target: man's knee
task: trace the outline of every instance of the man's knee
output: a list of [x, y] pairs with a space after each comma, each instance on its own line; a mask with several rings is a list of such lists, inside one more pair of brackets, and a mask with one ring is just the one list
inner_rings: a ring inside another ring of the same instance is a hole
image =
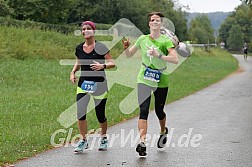
[[165, 112], [162, 110], [155, 110], [157, 116], [159, 120], [163, 120], [166, 116]]
[[140, 115], [139, 119], [147, 120], [148, 118], [149, 111], [147, 110], [140, 109]]

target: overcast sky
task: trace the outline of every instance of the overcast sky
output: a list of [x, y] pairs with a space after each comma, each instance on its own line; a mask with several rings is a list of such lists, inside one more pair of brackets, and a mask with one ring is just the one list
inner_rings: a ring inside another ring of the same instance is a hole
[[221, 11], [226, 12], [234, 11], [235, 7], [236, 7], [241, 4], [241, 1], [239, 0], [178, 0], [179, 3], [185, 6], [188, 5], [190, 9], [189, 12], [194, 12], [205, 13]]

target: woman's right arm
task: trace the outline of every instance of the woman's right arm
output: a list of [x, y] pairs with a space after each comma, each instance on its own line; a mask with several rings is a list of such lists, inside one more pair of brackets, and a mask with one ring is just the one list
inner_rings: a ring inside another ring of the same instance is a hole
[[77, 79], [77, 77], [75, 75], [76, 71], [78, 71], [79, 70], [81, 66], [79, 62], [79, 59], [77, 59], [75, 64], [70, 74], [70, 80], [74, 85], [76, 83]]

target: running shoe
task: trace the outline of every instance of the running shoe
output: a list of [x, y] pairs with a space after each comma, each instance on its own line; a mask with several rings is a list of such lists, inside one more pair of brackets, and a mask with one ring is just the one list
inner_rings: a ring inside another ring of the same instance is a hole
[[80, 140], [77, 147], [75, 148], [74, 152], [77, 153], [83, 153], [83, 150], [88, 148], [88, 144], [86, 140]]
[[165, 145], [167, 141], [168, 128], [166, 126], [165, 129], [165, 133], [161, 134], [163, 133], [161, 133], [157, 143], [157, 147], [159, 148], [163, 148]]
[[139, 156], [146, 156], [147, 155], [146, 150], [146, 144], [145, 146], [144, 142], [142, 142], [138, 144], [136, 148], [136, 150], [139, 154]]
[[103, 137], [102, 139], [101, 137], [99, 148], [100, 151], [104, 151], [107, 150], [108, 144], [108, 142], [107, 137]]

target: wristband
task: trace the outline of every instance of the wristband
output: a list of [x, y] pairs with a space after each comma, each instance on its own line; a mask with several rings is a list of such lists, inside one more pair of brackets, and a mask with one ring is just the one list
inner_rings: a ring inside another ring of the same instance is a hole
[[106, 64], [103, 64], [103, 68], [106, 69], [107, 65], [106, 67]]
[[162, 58], [162, 54], [159, 54], [158, 58], [161, 59]]

